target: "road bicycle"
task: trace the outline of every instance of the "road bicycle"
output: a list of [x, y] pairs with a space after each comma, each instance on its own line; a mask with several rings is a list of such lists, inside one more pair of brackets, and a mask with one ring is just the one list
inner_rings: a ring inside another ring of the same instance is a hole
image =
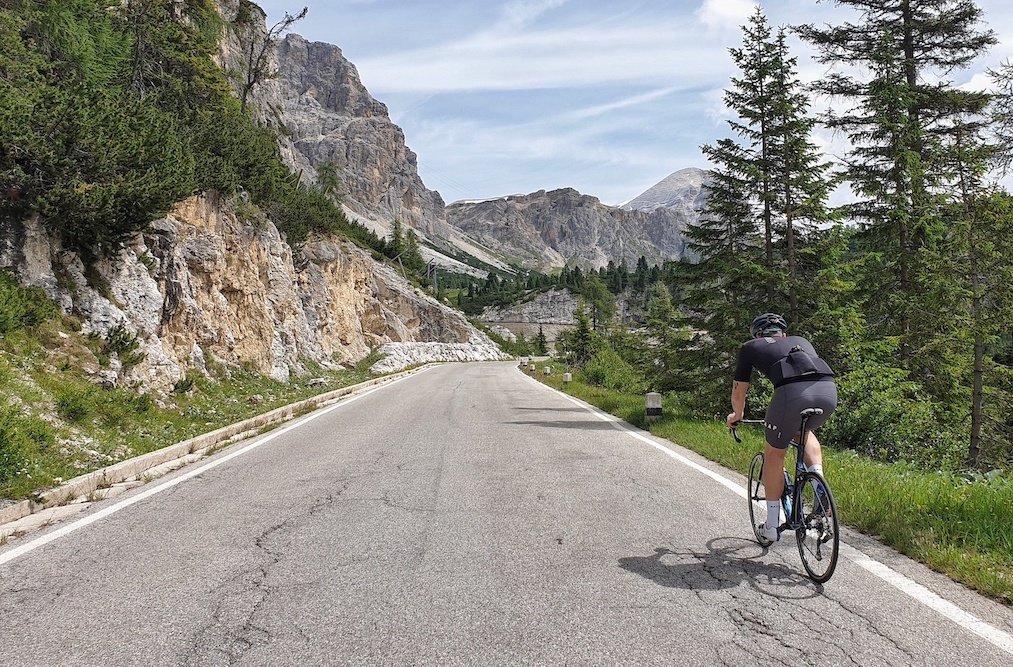
[[[821, 584], [831, 579], [837, 563], [839, 552], [839, 529], [837, 508], [829, 485], [821, 475], [804, 467], [804, 457], [807, 423], [809, 418], [823, 413], [821, 408], [809, 408], [801, 412], [800, 438], [789, 443], [796, 449], [794, 481], [785, 470], [785, 488], [780, 499], [786, 520], [778, 528], [778, 535], [786, 531], [794, 531], [802, 564], [810, 579]], [[750, 464], [747, 486], [747, 498], [750, 522], [758, 543], [765, 547], [773, 544], [759, 532], [756, 514], [757, 503], [764, 508], [766, 501], [762, 480], [764, 454], [762, 450], [754, 456]], [[735, 424], [764, 424], [763, 420], [743, 420]], [[742, 442], [737, 433], [737, 427], [729, 430], [737, 442]]]

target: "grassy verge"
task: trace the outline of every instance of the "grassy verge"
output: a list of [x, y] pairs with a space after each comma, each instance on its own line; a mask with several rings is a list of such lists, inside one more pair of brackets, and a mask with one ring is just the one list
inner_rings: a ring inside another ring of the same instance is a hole
[[168, 396], [157, 399], [131, 388], [104, 389], [93, 381], [94, 374], [102, 369], [108, 341], [93, 340], [75, 333], [72, 318], [55, 316], [36, 326], [0, 335], [0, 397], [8, 397], [0, 402], [0, 501], [26, 499], [75, 476], [190, 438], [303, 399], [371, 378], [368, 368], [376, 357], [369, 357], [352, 369], [332, 372], [308, 363], [310, 374], [287, 382], [278, 382], [251, 370], [210, 368], [210, 377], [192, 371]]
[[[879, 463], [846, 451], [836, 451], [826, 447], [824, 451], [825, 466], [844, 522], [940, 572], [1006, 604], [1013, 605], [1013, 479], [1008, 475], [988, 480], [969, 480], [955, 475], [921, 471], [905, 465]], [[746, 475], [752, 455], [763, 446], [759, 432], [742, 431], [743, 445], [735, 443], [722, 423], [689, 418], [681, 410], [674, 396], [664, 399], [664, 418], [649, 427], [650, 432], [693, 450], [710, 459]], [[565, 369], [557, 365], [550, 376], [543, 376], [541, 363], [534, 377], [644, 429], [644, 395], [625, 394], [582, 383], [577, 379], [563, 387], [561, 374]]]

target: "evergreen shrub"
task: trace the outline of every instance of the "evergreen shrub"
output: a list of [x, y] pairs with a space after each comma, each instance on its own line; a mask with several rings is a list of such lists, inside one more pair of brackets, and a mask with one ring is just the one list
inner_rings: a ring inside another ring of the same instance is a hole
[[646, 383], [643, 377], [627, 362], [608, 346], [601, 346], [580, 369], [580, 376], [585, 382], [611, 390], [632, 393], [639, 393], [645, 391]]
[[821, 433], [822, 438], [836, 448], [846, 448], [884, 462], [909, 461], [924, 469], [955, 469], [961, 466], [966, 449], [958, 416], [948, 412], [939, 404], [925, 398], [919, 384], [909, 379], [905, 370], [868, 362], [837, 379], [839, 401], [837, 409]]
[[0, 272], [0, 335], [9, 333], [36, 326], [57, 314], [57, 307], [47, 297], [41, 288], [20, 286], [7, 272]]

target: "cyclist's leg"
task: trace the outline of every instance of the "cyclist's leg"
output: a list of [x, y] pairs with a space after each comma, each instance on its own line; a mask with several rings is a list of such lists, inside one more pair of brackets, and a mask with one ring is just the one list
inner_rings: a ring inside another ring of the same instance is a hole
[[766, 498], [770, 501], [779, 501], [784, 490], [784, 465], [787, 449], [775, 447], [769, 443], [765, 443], [764, 462], [762, 476]]
[[782, 387], [775, 390], [764, 418], [765, 441], [763, 477], [767, 508], [767, 516], [764, 526], [767, 539], [776, 540], [777, 536], [773, 530], [780, 526], [781, 498], [784, 488], [784, 464], [790, 441], [790, 436], [798, 427], [798, 416], [796, 412], [794, 421], [787, 408], [791, 392]]
[[[821, 443], [813, 431], [807, 429], [805, 445], [805, 454], [804, 461], [808, 469], [812, 470], [814, 465], [818, 465], [822, 469], [823, 458], [822, 455]], [[800, 436], [796, 435], [796, 438]]]
[[[822, 474], [823, 457], [821, 443], [813, 431], [825, 423], [834, 411], [837, 404], [837, 398], [836, 387], [832, 380], [822, 380], [804, 384], [801, 388], [795, 402], [790, 408], [799, 409], [811, 407], [818, 407], [823, 410], [822, 414], [811, 416], [807, 422], [804, 463], [809, 470], [814, 469]], [[797, 432], [795, 438], [800, 437]]]

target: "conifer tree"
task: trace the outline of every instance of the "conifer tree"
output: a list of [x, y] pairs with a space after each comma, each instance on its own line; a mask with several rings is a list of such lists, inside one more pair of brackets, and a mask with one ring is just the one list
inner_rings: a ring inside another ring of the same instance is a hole
[[420, 248], [417, 235], [414, 230], [409, 230], [406, 236], [403, 263], [407, 269], [417, 274], [421, 274], [426, 269], [426, 264], [421, 254]]
[[946, 232], [937, 192], [946, 182], [938, 131], [948, 126], [969, 100], [959, 101], [952, 96], [953, 88], [947, 81], [932, 81], [968, 64], [996, 41], [992, 32], [978, 29], [981, 11], [971, 0], [897, 0], [885, 3], [866, 0], [836, 0], [836, 4], [855, 8], [860, 14], [859, 22], [827, 27], [801, 26], [800, 34], [821, 50], [820, 62], [856, 67], [871, 74], [865, 79], [856, 74], [836, 72], [816, 84], [819, 91], [843, 101], [833, 107], [826, 120], [828, 127], [846, 133], [853, 146], [846, 159], [846, 175], [859, 201], [846, 207], [849, 215], [863, 223], [865, 246], [879, 261], [870, 261], [866, 302], [870, 322], [878, 323], [873, 335], [899, 337], [902, 363], [924, 381], [931, 372], [927, 367], [913, 368], [912, 353], [930, 348], [937, 335], [951, 335], [933, 314], [948, 306], [933, 302], [931, 270], [921, 262]]
[[592, 325], [594, 330], [598, 330], [600, 326], [608, 324], [615, 314], [616, 308], [614, 299], [603, 281], [596, 272], [590, 272], [589, 277], [585, 282], [582, 292], [584, 297], [591, 308]]
[[542, 323], [539, 324], [539, 330], [535, 342], [536, 350], [539, 355], [543, 355], [547, 354], [548, 348], [548, 344], [547, 339], [544, 333]]
[[830, 220], [827, 201], [832, 184], [827, 174], [829, 165], [810, 138], [817, 120], [809, 114], [810, 101], [797, 76], [797, 60], [789, 54], [784, 30], [780, 29], [774, 43], [769, 102], [771, 106], [770, 112], [768, 150], [770, 155], [768, 201], [777, 222], [779, 256], [775, 264], [779, 276], [778, 295], [787, 295], [789, 323], [804, 330], [804, 322], [815, 309], [815, 300], [820, 296], [815, 290], [816, 275], [823, 269], [826, 257], [819, 253], [806, 253], [806, 245], [820, 246], [822, 229]]

